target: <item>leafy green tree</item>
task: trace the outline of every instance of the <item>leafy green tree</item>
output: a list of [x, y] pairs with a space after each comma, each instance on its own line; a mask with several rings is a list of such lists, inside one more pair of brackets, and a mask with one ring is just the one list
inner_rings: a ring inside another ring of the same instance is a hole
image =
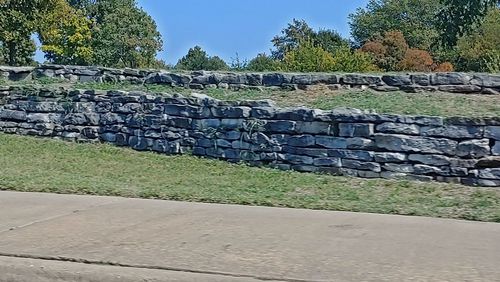
[[459, 54], [458, 68], [462, 71], [495, 72], [500, 72], [500, 9], [494, 9], [490, 10], [482, 24], [472, 32], [458, 40], [457, 46], [457, 50]]
[[31, 38], [37, 29], [42, 19], [48, 12], [53, 10], [56, 0], [0, 0], [0, 41], [2, 45], [3, 56], [5, 61], [8, 65], [26, 65], [32, 63], [36, 46]]
[[42, 44], [41, 48], [49, 62], [59, 64], [68, 64], [87, 65], [92, 63], [93, 51], [91, 44], [92, 40], [91, 27], [92, 22], [83, 15], [81, 11], [76, 10], [70, 6], [65, 0], [59, 0], [54, 10], [45, 17], [39, 28], [39, 37]]
[[192, 47], [194, 48], [189, 49], [188, 54], [179, 60], [175, 67], [176, 69], [185, 70], [226, 70], [230, 68], [227, 65], [223, 60], [216, 56], [210, 58], [205, 51], [199, 46]]
[[278, 62], [269, 56], [264, 53], [260, 53], [256, 57], [249, 61], [247, 68], [248, 70], [253, 71], [261, 72], [268, 71], [274, 71], [278, 69]]
[[348, 41], [340, 36], [336, 31], [330, 30], [322, 30], [316, 31], [309, 26], [304, 20], [299, 20], [293, 19], [292, 23], [289, 23], [287, 27], [281, 31], [281, 35], [275, 36], [272, 40], [275, 50], [272, 51], [272, 58], [279, 60], [283, 59], [286, 53], [298, 47], [300, 43], [309, 41], [327, 51], [333, 53], [337, 48], [350, 45]]
[[94, 52], [94, 63], [98, 65], [114, 67], [130, 67], [134, 68], [153, 67], [157, 64], [156, 56], [157, 52], [162, 50], [163, 43], [155, 22], [145, 11], [138, 7], [136, 0], [69, 0], [70, 5], [83, 11], [88, 19], [93, 22], [92, 31], [92, 48]]
[[376, 71], [380, 69], [375, 65], [372, 57], [368, 54], [364, 52], [353, 50], [350, 47], [345, 46], [336, 49], [333, 54], [334, 64], [331, 71], [344, 72], [367, 72]]
[[459, 38], [471, 31], [479, 24], [480, 24], [487, 14], [490, 9], [500, 5], [500, 0], [440, 0], [444, 7], [438, 14], [438, 26], [442, 32], [441, 33], [441, 42], [444, 46], [451, 47], [455, 46]]
[[378, 36], [382, 36], [386, 31], [397, 30], [401, 31], [406, 39], [410, 48], [416, 48], [424, 50], [430, 50], [440, 33], [435, 25], [435, 15], [443, 6], [439, 1], [435, 0], [370, 0], [365, 8], [360, 8], [354, 13], [349, 16], [350, 20], [351, 33], [357, 45], [362, 46], [367, 42], [372, 40]]

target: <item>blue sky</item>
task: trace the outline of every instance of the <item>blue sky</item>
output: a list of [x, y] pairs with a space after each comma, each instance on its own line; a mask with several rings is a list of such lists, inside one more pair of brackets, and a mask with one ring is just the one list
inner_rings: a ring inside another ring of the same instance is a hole
[[[217, 55], [229, 62], [238, 53], [241, 59], [250, 59], [262, 52], [268, 53], [272, 45], [269, 41], [277, 34], [294, 18], [306, 20], [312, 27], [334, 29], [347, 37], [349, 36], [348, 15], [358, 8], [366, 5], [369, 0], [209, 0], [184, 0], [180, 1], [160, 0], [138, 0], [139, 5], [154, 18], [163, 37], [164, 43], [164, 50], [157, 56], [168, 63], [175, 64], [177, 60], [186, 54], [189, 48], [199, 45], [211, 55]], [[37, 59], [42, 59], [38, 52]]]

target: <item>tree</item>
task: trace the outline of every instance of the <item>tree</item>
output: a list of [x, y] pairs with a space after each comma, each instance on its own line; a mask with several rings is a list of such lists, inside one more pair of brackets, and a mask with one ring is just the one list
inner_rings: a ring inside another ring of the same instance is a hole
[[151, 67], [157, 65], [156, 56], [157, 52], [162, 50], [163, 43], [155, 22], [145, 11], [138, 7], [135, 0], [69, 0], [70, 5], [83, 11], [88, 20], [93, 21], [92, 32], [92, 48], [94, 51], [94, 63], [98, 65], [114, 67], [127, 67], [136, 68]]
[[14, 66], [32, 64], [33, 58], [36, 47], [31, 37], [35, 32], [43, 17], [48, 11], [52, 11], [56, 3], [56, 0], [0, 0], [0, 41], [2, 45], [3, 56], [6, 64]]
[[439, 32], [435, 25], [435, 14], [442, 8], [442, 4], [438, 1], [434, 0], [370, 0], [365, 9], [360, 8], [354, 13], [349, 16], [350, 21], [351, 33], [357, 46], [362, 46], [369, 41], [371, 41], [378, 36], [382, 36], [386, 31], [397, 30], [402, 32], [407, 41], [410, 48], [416, 48], [428, 51], [439, 36]]
[[370, 41], [366, 43], [362, 46], [361, 51], [369, 53], [373, 56], [378, 67], [382, 69], [387, 71], [391, 71], [400, 70], [400, 63], [404, 58], [409, 48], [407, 43], [402, 32], [398, 31], [389, 31], [384, 33], [382, 37], [377, 37], [374, 41]]
[[460, 59], [458, 63], [459, 70], [464, 71], [493, 72], [500, 72], [500, 9], [495, 8], [490, 11], [481, 25], [469, 34], [459, 39], [457, 45], [457, 50], [460, 55]]
[[247, 68], [248, 70], [253, 71], [261, 72], [268, 71], [274, 71], [278, 69], [278, 62], [269, 56], [264, 53], [259, 53], [256, 57], [249, 61]]
[[226, 70], [230, 68], [227, 65], [223, 60], [216, 56], [210, 58], [205, 51], [199, 46], [192, 47], [194, 48], [189, 49], [188, 54], [179, 60], [175, 67], [176, 69], [185, 70]]
[[91, 63], [93, 56], [91, 26], [92, 22], [83, 15], [81, 11], [76, 10], [70, 6], [63, 0], [59, 0], [55, 9], [48, 14], [39, 28], [39, 39], [42, 44], [41, 48], [49, 62], [59, 64], [68, 64], [87, 65]]
[[311, 41], [314, 44], [329, 52], [333, 53], [337, 48], [349, 46], [349, 42], [340, 36], [336, 31], [324, 29], [317, 31], [313, 29], [303, 20], [299, 20], [293, 19], [292, 23], [289, 23], [287, 27], [281, 31], [281, 35], [275, 36], [272, 40], [275, 50], [272, 51], [272, 58], [279, 60], [283, 59], [286, 53], [298, 47], [301, 42]]
[[437, 25], [440, 29], [442, 31], [440, 35], [441, 41], [442, 44], [447, 47], [451, 47], [455, 46], [459, 38], [464, 35], [473, 30], [475, 26], [481, 23], [491, 8], [500, 5], [500, 0], [440, 0], [440, 1], [444, 7], [440, 11], [438, 15], [438, 21]]

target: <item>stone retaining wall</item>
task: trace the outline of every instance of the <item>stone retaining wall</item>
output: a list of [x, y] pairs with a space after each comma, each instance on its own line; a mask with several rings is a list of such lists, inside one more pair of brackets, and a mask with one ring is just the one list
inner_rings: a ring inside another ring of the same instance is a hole
[[272, 101], [253, 101], [233, 102], [221, 101], [199, 94], [187, 97], [177, 95], [153, 96], [142, 92], [62, 90], [29, 92], [21, 90], [11, 90], [0, 110], [0, 132], [17, 134], [58, 138], [83, 142], [107, 142], [120, 146], [127, 146], [140, 150], [171, 154], [191, 153], [195, 155], [221, 159], [233, 162], [245, 161], [255, 165], [266, 165], [281, 169], [308, 172], [318, 172], [369, 178], [399, 178], [426, 181], [432, 180], [486, 186], [500, 186], [500, 156], [500, 137], [500, 117], [477, 119], [379, 114], [353, 109], [339, 109], [325, 111], [303, 108], [284, 109], [276, 107]]
[[0, 67], [0, 78], [15, 81], [46, 77], [61, 79], [74, 82], [127, 82], [139, 84], [161, 84], [199, 89], [212, 88], [220, 88], [236, 90], [243, 89], [260, 89], [267, 87], [292, 90], [299, 89], [306, 90], [319, 84], [327, 85], [330, 89], [357, 88], [369, 88], [378, 91], [402, 91], [409, 92], [438, 91], [460, 93], [500, 94], [500, 74], [454, 73], [430, 73], [388, 74], [381, 75], [367, 74], [304, 73], [297, 74], [289, 73], [248, 73], [226, 72], [207, 72], [203, 71], [187, 72], [172, 72], [153, 70], [117, 69], [97, 67], [46, 65], [41, 65], [37, 67]]

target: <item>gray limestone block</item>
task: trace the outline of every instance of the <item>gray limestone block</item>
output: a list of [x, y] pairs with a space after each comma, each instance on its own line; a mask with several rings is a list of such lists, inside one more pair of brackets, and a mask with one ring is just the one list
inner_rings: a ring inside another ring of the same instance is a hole
[[480, 140], [469, 140], [460, 142], [457, 147], [457, 153], [456, 151], [457, 156], [462, 157], [479, 158], [484, 157], [490, 155], [490, 151], [491, 149], [489, 145], [489, 139], [482, 139]]
[[344, 159], [350, 159], [364, 161], [368, 162], [373, 161], [375, 153], [370, 151], [355, 150], [337, 149], [328, 149], [328, 156], [332, 157], [336, 157]]
[[267, 131], [279, 133], [294, 133], [296, 130], [296, 123], [295, 121], [283, 120], [278, 120], [276, 121], [268, 121], [264, 126], [265, 130]]
[[438, 87], [439, 91], [455, 93], [478, 93], [482, 92], [482, 88], [480, 86], [472, 85], [442, 85]]
[[377, 132], [388, 133], [400, 134], [415, 135], [419, 135], [420, 133], [420, 126], [414, 124], [394, 123], [386, 122], [388, 123], [384, 123], [377, 125], [376, 130]]
[[16, 121], [26, 121], [28, 120], [28, 116], [26, 112], [25, 111], [9, 110], [3, 109], [5, 110], [0, 111], [0, 118], [1, 120]]
[[348, 139], [339, 137], [323, 136], [316, 136], [316, 145], [326, 148], [335, 149], [346, 149], [347, 147], [347, 140]]
[[331, 158], [315, 158], [313, 164], [316, 166], [320, 166], [337, 167], [342, 167], [342, 163], [340, 158], [335, 158], [329, 157]]
[[407, 155], [403, 153], [399, 153], [381, 152], [377, 152], [373, 153], [375, 161], [378, 162], [384, 162], [382, 163], [389, 162], [393, 163], [398, 162], [404, 162], [408, 160], [408, 155]]
[[180, 105], [168, 104], [166, 105], [165, 106], [165, 114], [169, 115], [186, 117], [195, 118], [209, 118], [211, 115], [210, 109], [207, 107], [198, 107], [186, 105]]
[[480, 178], [491, 179], [500, 180], [500, 168], [489, 168], [485, 169], [479, 170], [479, 176]]
[[451, 161], [449, 157], [441, 155], [432, 155], [414, 154], [410, 154], [408, 158], [411, 161], [420, 163], [428, 165], [441, 166], [451, 165]]
[[375, 134], [375, 141], [377, 148], [384, 149], [391, 151], [402, 152], [409, 152], [452, 155], [456, 154], [458, 142], [452, 140], [441, 138], [422, 137], [401, 135], [379, 134]]
[[484, 128], [480, 126], [460, 126], [446, 125], [441, 127], [434, 127], [426, 126], [421, 128], [421, 132], [422, 136], [442, 137], [449, 138], [457, 139], [472, 138], [482, 138], [484, 130]]
[[500, 126], [487, 126], [485, 127], [484, 136], [485, 138], [489, 138], [494, 139], [500, 141]]
[[471, 84], [480, 86], [485, 87], [489, 87], [500, 88], [500, 75], [488, 74], [474, 74], [474, 75], [471, 81]]
[[414, 168], [413, 165], [409, 164], [399, 164], [391, 163], [387, 163], [382, 166], [382, 168], [385, 170], [393, 172], [406, 173], [412, 173], [414, 172]]
[[386, 84], [390, 86], [395, 86], [410, 85], [412, 84], [412, 80], [410, 76], [411, 75], [385, 75], [383, 76], [382, 77], [382, 81]]
[[298, 147], [307, 147], [314, 146], [315, 144], [315, 137], [311, 135], [295, 135], [297, 136], [292, 136], [288, 138], [287, 143], [288, 145]]
[[494, 146], [492, 148], [492, 154], [496, 156], [500, 156], [500, 141], [496, 141]]
[[311, 165], [314, 163], [314, 159], [312, 157], [299, 155], [285, 154], [285, 160], [290, 163], [293, 164], [307, 165]]
[[214, 117], [235, 118], [246, 118], [250, 117], [251, 108], [249, 107], [213, 107], [211, 110]]
[[472, 78], [469, 74], [461, 73], [436, 73], [431, 75], [431, 84], [434, 85], [468, 85], [472, 79]]
[[500, 180], [483, 179], [473, 178], [462, 178], [462, 184], [472, 186], [491, 187], [500, 187]]
[[375, 172], [381, 172], [381, 168], [380, 164], [372, 162], [363, 162], [355, 160], [343, 159], [342, 160], [342, 166], [348, 168], [360, 170], [367, 170]]
[[380, 76], [367, 75], [361, 74], [347, 74], [342, 77], [342, 82], [346, 84], [357, 85], [374, 85], [379, 84], [383, 81], [382, 80]]
[[283, 152], [296, 155], [302, 155], [321, 158], [327, 157], [329, 156], [328, 151], [327, 149], [309, 148], [302, 148], [290, 146], [284, 146], [283, 148]]
[[371, 150], [376, 148], [375, 143], [373, 140], [365, 138], [358, 137], [355, 137], [351, 138], [347, 138], [347, 143], [346, 147], [349, 149], [354, 149]]
[[308, 134], [327, 135], [337, 135], [338, 130], [336, 125], [332, 123], [324, 122], [320, 122], [316, 121], [312, 122], [306, 122], [298, 121], [297, 124], [296, 129], [298, 133]]
[[339, 136], [344, 137], [369, 137], [373, 135], [374, 133], [374, 124], [362, 123], [340, 123], [339, 126]]
[[432, 166], [426, 165], [416, 164], [418, 165], [414, 165], [414, 173], [417, 174], [424, 174], [422, 175], [431, 174], [445, 174], [447, 173], [440, 168]]

